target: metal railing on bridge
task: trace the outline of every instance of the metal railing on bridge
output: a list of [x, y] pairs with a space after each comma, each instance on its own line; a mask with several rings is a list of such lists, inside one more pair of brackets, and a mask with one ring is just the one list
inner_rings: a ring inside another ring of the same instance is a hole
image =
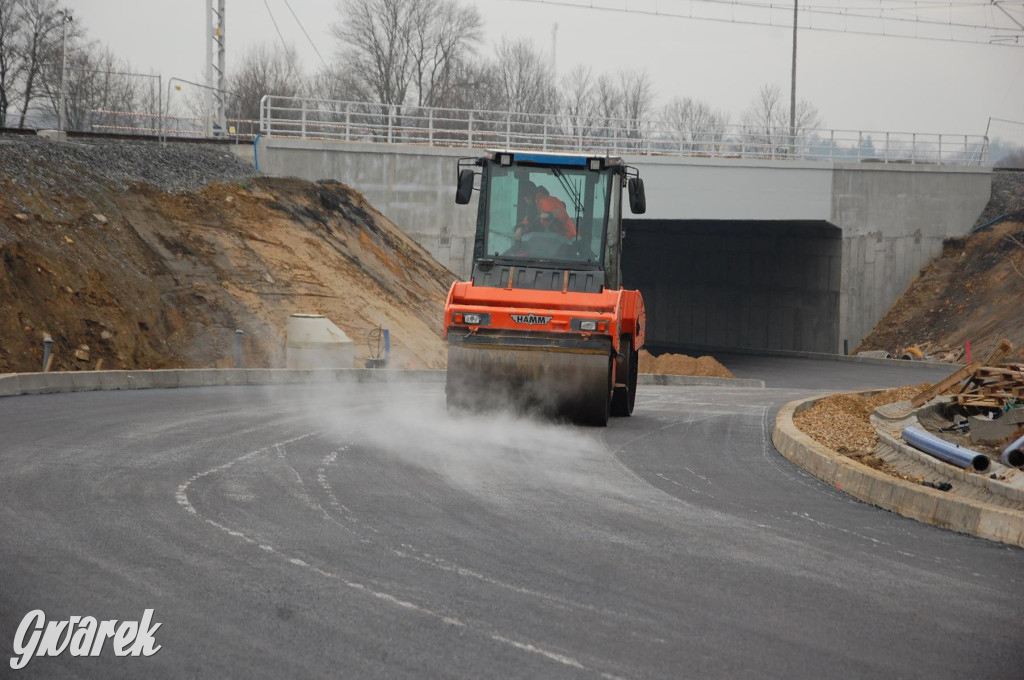
[[480, 110], [405, 106], [268, 95], [262, 98], [260, 109], [260, 135], [332, 141], [477, 148], [503, 147], [545, 151], [598, 153], [602, 154], [853, 162], [867, 162], [966, 165], [987, 165], [989, 141], [985, 136], [812, 129], [791, 136], [788, 128], [727, 125], [694, 129], [666, 120], [597, 119], [593, 117]]

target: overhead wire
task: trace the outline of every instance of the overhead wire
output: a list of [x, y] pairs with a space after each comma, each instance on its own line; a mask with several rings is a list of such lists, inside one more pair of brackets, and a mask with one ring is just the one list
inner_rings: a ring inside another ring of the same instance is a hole
[[[1015, 46], [1024, 37], [1013, 29], [992, 24], [967, 23], [895, 16], [886, 16], [846, 11], [843, 7], [826, 9], [824, 5], [812, 5], [810, 10], [800, 7], [808, 18], [804, 30], [882, 37], [888, 37], [1001, 46]], [[656, 8], [602, 6], [591, 3], [586, 5], [566, 0], [513, 0], [511, 1], [579, 9], [746, 25], [791, 28], [792, 4], [760, 3], [750, 0], [686, 0], [690, 12], [683, 14]], [[723, 5], [770, 12], [766, 20], [754, 20], [747, 18], [739, 18], [734, 14], [728, 18], [694, 14], [694, 6], [701, 5]], [[812, 25], [810, 17], [815, 14], [841, 19], [879, 21], [883, 23], [881, 30], [870, 30], [845, 25], [841, 28], [816, 25]], [[935, 8], [945, 9], [954, 5], [991, 10], [993, 3], [936, 3]], [[915, 29], [914, 33], [885, 29], [885, 22], [913, 25]], [[948, 29], [951, 34], [943, 36], [922, 34], [918, 31], [922, 26], [930, 30]], [[952, 35], [953, 30], [974, 32], [974, 36]], [[776, 20], [774, 16], [776, 12], [788, 15], [785, 19]], [[883, 5], [880, 1], [877, 6], [884, 11]], [[995, 32], [985, 36], [980, 35], [984, 32]], [[899, 10], [914, 9], [910, 7]]]
[[326, 61], [322, 56], [320, 52], [299, 18], [290, 4], [289, 0], [283, 0], [289, 10], [318, 57], [322, 63], [324, 67], [330, 69]]
[[285, 41], [267, 0], [263, 0], [263, 2], [272, 22], [283, 47], [284, 55], [290, 71], [294, 73], [296, 72], [292, 59], [291, 51]]

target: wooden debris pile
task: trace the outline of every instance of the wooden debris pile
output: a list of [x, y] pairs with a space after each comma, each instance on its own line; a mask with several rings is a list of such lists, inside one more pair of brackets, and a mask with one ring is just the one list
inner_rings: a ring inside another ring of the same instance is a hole
[[962, 406], [997, 409], [1004, 410], [1015, 402], [1024, 402], [1024, 363], [1004, 363], [998, 366], [978, 366], [969, 380], [968, 379], [956, 396], [957, 403]]
[[967, 407], [1005, 410], [1024, 400], [1024, 362], [1002, 362], [1013, 348], [1012, 343], [1003, 339], [985, 361], [974, 361], [953, 373], [930, 388], [921, 392], [911, 400], [912, 407], [919, 407], [935, 397], [950, 392], [954, 393], [958, 404]]

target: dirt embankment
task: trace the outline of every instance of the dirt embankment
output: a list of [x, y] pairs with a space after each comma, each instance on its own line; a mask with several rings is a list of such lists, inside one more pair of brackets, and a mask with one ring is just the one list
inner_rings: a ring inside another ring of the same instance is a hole
[[[978, 227], [1000, 215], [1017, 215], [965, 237], [947, 240], [942, 255], [926, 267], [861, 344], [858, 350], [881, 349], [898, 356], [900, 349], [915, 345], [925, 346], [938, 359], [963, 362], [965, 343], [971, 342], [973, 358], [982, 358], [1004, 337], [1010, 339], [1017, 348], [1024, 348], [1024, 211], [1024, 172], [995, 172], [991, 201], [980, 218]], [[1023, 356], [1017, 349], [1013, 355]]]
[[[366, 333], [378, 325], [391, 329], [393, 365], [442, 368], [446, 360], [440, 334], [440, 310], [453, 275], [349, 188], [340, 184], [257, 178], [220, 152], [195, 148], [165, 153], [155, 144], [125, 145], [131, 152], [120, 164], [100, 166], [87, 149], [3, 139], [0, 150], [0, 222], [0, 373], [40, 370], [43, 337], [53, 337], [54, 370], [103, 369], [231, 366], [235, 328], [244, 330], [247, 366], [283, 367], [287, 316], [294, 313], [321, 313], [334, 321], [354, 340], [357, 364], [367, 357]], [[132, 172], [133, 163], [143, 168], [180, 163], [151, 177]], [[213, 178], [225, 176], [239, 181], [193, 190]]]

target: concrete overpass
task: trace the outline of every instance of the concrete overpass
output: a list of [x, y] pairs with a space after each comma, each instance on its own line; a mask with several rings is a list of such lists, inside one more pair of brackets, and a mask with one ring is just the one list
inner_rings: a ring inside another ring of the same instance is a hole
[[[648, 343], [664, 347], [715, 347], [840, 352], [859, 343], [926, 264], [941, 252], [944, 239], [966, 234], [990, 197], [991, 167], [907, 163], [802, 161], [623, 155], [646, 179], [648, 214], [627, 219], [624, 258], [625, 284], [642, 290], [649, 309]], [[477, 153], [471, 149], [392, 144], [360, 143], [263, 136], [257, 142], [259, 169], [268, 175], [337, 180], [356, 188], [378, 209], [460, 277], [470, 271], [476, 207], [454, 205], [455, 159]]]

